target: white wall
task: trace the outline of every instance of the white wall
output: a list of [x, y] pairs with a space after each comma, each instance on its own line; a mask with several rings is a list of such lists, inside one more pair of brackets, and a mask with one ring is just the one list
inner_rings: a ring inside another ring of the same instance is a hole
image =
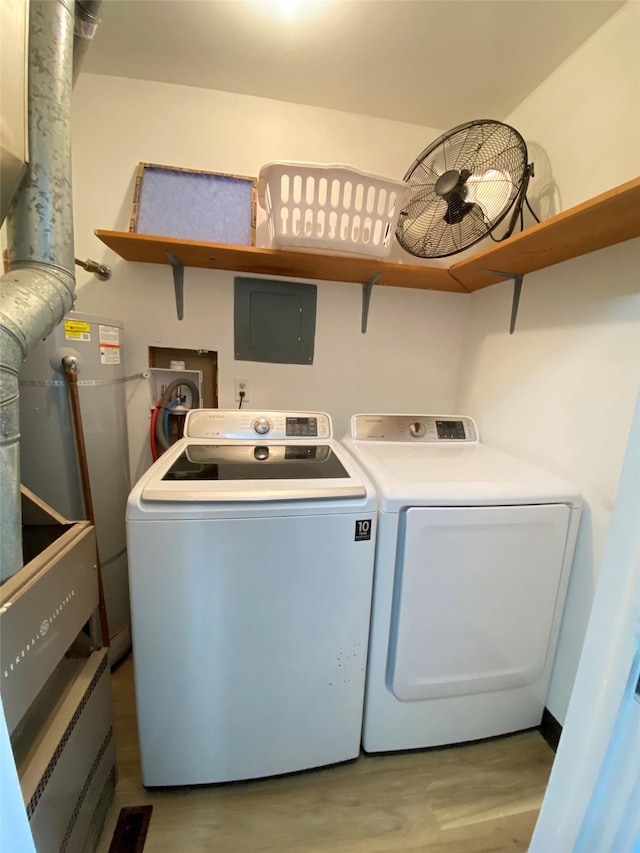
[[[583, 493], [585, 505], [549, 698], [547, 706], [560, 722], [564, 720], [599, 570], [640, 377], [640, 240], [634, 240], [525, 277], [515, 335], [507, 334], [513, 286], [509, 282], [476, 293], [471, 297], [458, 408], [477, 417], [484, 440], [521, 455], [573, 481]], [[530, 196], [540, 199], [542, 213], [559, 212], [640, 174], [640, 4], [629, 3], [606, 24], [506, 119], [521, 131], [530, 147], [537, 169]]]
[[536, 163], [535, 177], [530, 184], [529, 196], [544, 217], [573, 206], [637, 176], [640, 170], [640, 1], [630, 0], [512, 112], [506, 121], [520, 130], [527, 142], [531, 159]]
[[[233, 273], [190, 269], [185, 270], [185, 319], [177, 321], [170, 267], [123, 262], [93, 235], [94, 228], [128, 230], [135, 172], [139, 161], [256, 176], [262, 164], [274, 159], [344, 162], [372, 172], [399, 177], [440, 130], [227, 93], [95, 75], [81, 75], [74, 93], [74, 187], [76, 256], [102, 259], [113, 268], [113, 277], [107, 284], [80, 272], [77, 311], [115, 316], [125, 321], [126, 372], [133, 375], [148, 366], [148, 346], [199, 348], [218, 351], [220, 406], [234, 406], [234, 377], [249, 381], [249, 407], [325, 409], [333, 416], [336, 435], [345, 433], [350, 415], [358, 411], [429, 409], [450, 411], [454, 403], [468, 296], [374, 287], [366, 336], [360, 333], [361, 287], [356, 284], [319, 282], [314, 366], [280, 365], [233, 361]], [[146, 382], [128, 384], [132, 477], [137, 478], [151, 461], [147, 445], [150, 397]], [[267, 235], [259, 220], [259, 243], [265, 244]]]

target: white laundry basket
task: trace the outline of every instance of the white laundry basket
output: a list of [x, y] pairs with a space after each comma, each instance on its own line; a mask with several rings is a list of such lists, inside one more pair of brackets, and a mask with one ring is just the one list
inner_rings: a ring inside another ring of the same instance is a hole
[[362, 172], [348, 166], [336, 164], [320, 164], [280, 161], [266, 164], [260, 171], [258, 182], [258, 199], [267, 214], [271, 246], [296, 250], [332, 252], [383, 258], [389, 254], [394, 237], [399, 215], [411, 192], [410, 186], [403, 181]]

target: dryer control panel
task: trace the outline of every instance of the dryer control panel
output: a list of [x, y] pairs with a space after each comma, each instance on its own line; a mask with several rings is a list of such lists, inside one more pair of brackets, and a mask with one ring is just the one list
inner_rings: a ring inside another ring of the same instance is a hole
[[369, 441], [411, 442], [478, 442], [478, 433], [474, 421], [467, 416], [443, 415], [419, 415], [362, 414], [353, 416], [351, 423], [351, 434], [353, 439]]
[[328, 414], [316, 412], [257, 411], [234, 409], [192, 409], [187, 413], [183, 435], [188, 438], [199, 438], [232, 439], [252, 441], [259, 439], [280, 440], [280, 439], [311, 440], [329, 440], [332, 436], [331, 420]]

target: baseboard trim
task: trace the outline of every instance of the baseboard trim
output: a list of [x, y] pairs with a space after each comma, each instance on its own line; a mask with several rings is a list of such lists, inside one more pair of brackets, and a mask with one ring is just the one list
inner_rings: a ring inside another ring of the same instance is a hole
[[556, 752], [562, 731], [562, 726], [548, 709], [545, 706], [543, 713], [542, 720], [538, 728], [540, 733], [551, 748]]

